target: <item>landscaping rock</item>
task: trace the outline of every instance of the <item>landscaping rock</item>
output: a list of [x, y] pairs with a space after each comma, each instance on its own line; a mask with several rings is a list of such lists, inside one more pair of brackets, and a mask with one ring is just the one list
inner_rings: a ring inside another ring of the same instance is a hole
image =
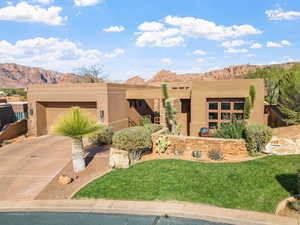
[[59, 184], [64, 184], [62, 185], [70, 184], [73, 180], [73, 179], [69, 177], [64, 175], [60, 175], [57, 181]]
[[266, 148], [263, 152], [268, 154], [279, 155], [283, 155], [300, 154], [300, 139], [292, 138], [281, 138], [274, 136], [270, 142], [266, 147]]
[[128, 168], [130, 164], [129, 155], [127, 151], [117, 149], [113, 148], [110, 149], [109, 163], [109, 167], [112, 168]]

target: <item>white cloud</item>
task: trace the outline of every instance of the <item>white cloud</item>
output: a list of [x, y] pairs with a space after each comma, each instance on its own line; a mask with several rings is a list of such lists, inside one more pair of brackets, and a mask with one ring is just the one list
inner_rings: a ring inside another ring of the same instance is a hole
[[52, 4], [50, 3], [54, 2], [54, 0], [31, 0], [34, 2], [41, 4], [47, 5], [48, 4]]
[[205, 38], [209, 40], [222, 40], [228, 38], [234, 38], [242, 36], [259, 34], [263, 33], [261, 31], [248, 24], [242, 25], [233, 25], [228, 27], [221, 25], [217, 25], [213, 22], [198, 18], [190, 17], [184, 17], [168, 16], [164, 18], [164, 22], [169, 25], [171, 25], [179, 28], [181, 34], [192, 37]]
[[257, 55], [255, 54], [247, 54], [247, 57], [255, 57]]
[[104, 28], [103, 31], [106, 32], [121, 32], [125, 30], [126, 29], [122, 26], [110, 26], [112, 27]]
[[156, 22], [144, 22], [143, 24], [139, 25], [138, 29], [141, 31], [158, 31], [163, 29], [164, 27], [164, 25], [160, 23]]
[[203, 58], [198, 58], [195, 60], [199, 63], [201, 63], [205, 61], [205, 59]]
[[279, 48], [283, 47], [281, 43], [271, 42], [267, 42], [267, 47]]
[[169, 65], [172, 64], [172, 60], [169, 58], [163, 58], [162, 60], [161, 58], [161, 63]]
[[9, 6], [2, 8], [0, 8], [0, 20], [10, 21], [23, 22], [36, 22], [43, 23], [54, 26], [61, 25], [66, 21], [67, 17], [64, 17], [60, 16], [60, 12], [63, 11], [61, 7], [52, 6], [48, 8], [43, 8], [40, 6], [34, 6], [29, 4], [25, 2], [21, 2], [14, 6]]
[[104, 0], [74, 0], [74, 4], [79, 7], [92, 6], [97, 4], [100, 3], [104, 2]]
[[292, 43], [286, 40], [282, 40], [282, 41], [278, 43], [276, 42], [267, 42], [267, 47], [268, 47], [272, 48], [270, 47], [277, 48], [281, 48], [285, 46], [291, 46], [292, 44]]
[[168, 47], [179, 46], [183, 44], [184, 43], [184, 39], [180, 36], [178, 36], [179, 32], [179, 30], [175, 28], [171, 28], [173, 29], [167, 29], [160, 31], [143, 32], [137, 39], [136, 44], [139, 47], [147, 47], [145, 46], [152, 47]]
[[96, 49], [87, 49], [87, 50], [80, 48], [77, 44], [66, 39], [60, 39], [52, 37], [48, 38], [36, 37], [38, 38], [24, 40], [20, 40], [15, 43], [11, 43], [4, 40], [0, 41], [0, 62], [11, 62], [18, 63], [30, 66], [44, 67], [44, 68], [69, 72], [76, 68], [80, 67], [80, 65], [94, 64], [102, 61], [107, 58], [115, 57], [126, 52], [122, 49], [115, 49], [112, 53], [108, 53], [104, 54], [100, 50]]
[[120, 48], [115, 48], [117, 49], [114, 49], [111, 53], [105, 54], [105, 57], [110, 58], [112, 58], [117, 57], [117, 56], [125, 53], [125, 50], [124, 50]]
[[162, 23], [158, 22], [146, 22], [138, 26], [139, 32], [136, 32], [137, 38], [136, 45], [139, 47], [167, 47], [178, 46], [182, 45], [185, 41], [184, 37], [189, 37], [204, 38], [210, 40], [223, 40], [229, 38], [233, 38], [250, 35], [260, 34], [263, 32], [248, 24], [242, 25], [235, 25], [229, 26], [217, 25], [213, 22], [198, 18], [190, 17], [180, 17], [168, 16], [164, 18]]
[[243, 40], [234, 40], [232, 41], [228, 41], [222, 42], [221, 46], [228, 48], [234, 47], [238, 47], [246, 44], [249, 43]]
[[281, 43], [282, 45], [287, 46], [291, 46], [292, 44], [292, 43], [286, 40], [282, 40]]
[[192, 52], [194, 53], [191, 54], [198, 55], [204, 55], [208, 54], [204, 51], [199, 49]]
[[247, 53], [248, 51], [248, 49], [241, 49], [229, 48], [224, 51], [226, 53]]
[[265, 11], [265, 13], [267, 16], [269, 20], [275, 20], [279, 21], [284, 20], [294, 20], [300, 17], [300, 12], [298, 11], [284, 11], [280, 8], [273, 10], [269, 10]]
[[288, 56], [284, 56], [282, 57], [285, 62], [293, 62], [298, 61], [292, 57]]
[[255, 43], [251, 45], [250, 48], [255, 49], [263, 48], [262, 47], [262, 45], [258, 43]]

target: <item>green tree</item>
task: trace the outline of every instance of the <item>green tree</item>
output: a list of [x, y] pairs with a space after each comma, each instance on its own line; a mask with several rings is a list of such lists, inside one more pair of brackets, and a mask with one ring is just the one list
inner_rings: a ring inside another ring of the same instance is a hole
[[101, 128], [96, 123], [96, 121], [92, 119], [87, 115], [83, 114], [78, 107], [73, 107], [70, 112], [60, 117], [58, 121], [53, 128], [53, 133], [59, 135], [70, 137], [72, 140], [72, 155], [74, 172], [80, 172], [85, 170], [86, 166], [84, 158], [84, 152], [82, 138], [83, 136], [87, 136], [95, 134]]

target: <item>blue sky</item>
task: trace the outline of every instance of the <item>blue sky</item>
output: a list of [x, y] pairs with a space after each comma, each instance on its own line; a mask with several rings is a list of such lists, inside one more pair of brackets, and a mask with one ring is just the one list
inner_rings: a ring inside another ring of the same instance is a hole
[[163, 0], [12, 0], [0, 2], [0, 63], [13, 62], [30, 66], [35, 66], [65, 72], [73, 72], [76, 68], [87, 65], [96, 64], [104, 64], [104, 70], [113, 80], [125, 80], [130, 77], [137, 75], [147, 79], [163, 68], [180, 73], [199, 73], [228, 66], [248, 63], [253, 64], [269, 64], [300, 60], [299, 55], [300, 37], [300, 2], [293, 0], [269, 0], [265, 1], [257, 0], [187, 0], [183, 1]]

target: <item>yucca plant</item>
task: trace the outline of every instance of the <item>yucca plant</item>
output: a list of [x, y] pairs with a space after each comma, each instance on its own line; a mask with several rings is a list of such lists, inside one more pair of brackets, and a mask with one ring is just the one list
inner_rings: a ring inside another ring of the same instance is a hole
[[53, 133], [59, 135], [66, 136], [72, 138], [72, 152], [73, 168], [76, 173], [80, 172], [86, 169], [86, 166], [84, 158], [84, 152], [82, 138], [83, 136], [87, 136], [95, 134], [100, 128], [97, 124], [96, 120], [91, 119], [89, 116], [82, 113], [78, 107], [73, 107], [70, 112], [66, 114], [61, 116], [56, 123], [53, 128]]

